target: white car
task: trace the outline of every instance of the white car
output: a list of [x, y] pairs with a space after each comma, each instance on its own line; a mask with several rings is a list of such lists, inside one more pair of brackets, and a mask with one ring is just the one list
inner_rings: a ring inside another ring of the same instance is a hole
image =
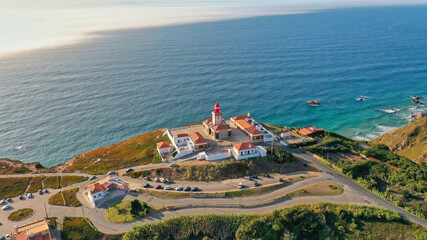
[[113, 170], [109, 171], [107, 174], [109, 175], [113, 175], [117, 173]]
[[12, 207], [8, 204], [4, 206], [3, 205], [2, 210], [6, 210]]
[[27, 196], [29, 198], [33, 198], [33, 197], [32, 193], [28, 193]]
[[165, 179], [163, 178], [158, 179], [161, 181], [159, 182], [165, 183]]
[[178, 165], [176, 163], [172, 163], [168, 166], [172, 167], [176, 167]]
[[243, 187], [243, 183], [241, 181], [238, 186], [239, 189], [242, 189]]
[[169, 186], [167, 186], [163, 189], [166, 190], [173, 190], [173, 188]]
[[182, 191], [183, 189], [183, 187], [181, 186], [179, 186], [174, 190], [178, 191]]

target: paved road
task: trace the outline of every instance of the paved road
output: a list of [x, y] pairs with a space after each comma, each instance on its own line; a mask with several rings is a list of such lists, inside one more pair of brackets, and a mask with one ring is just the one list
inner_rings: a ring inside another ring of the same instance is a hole
[[[114, 224], [107, 221], [105, 217], [105, 208], [92, 208], [83, 194], [83, 189], [88, 183], [87, 181], [61, 189], [62, 190], [77, 187], [81, 188], [77, 196], [84, 206], [79, 208], [45, 205], [49, 216], [57, 216], [61, 222], [63, 216], [84, 216], [89, 218], [100, 231], [107, 233], [119, 233], [129, 231], [133, 225], [156, 221], [166, 218], [178, 215], [215, 213], [246, 213], [267, 212], [278, 208], [292, 205], [298, 203], [307, 203], [319, 201], [324, 201], [340, 203], [351, 203], [384, 207], [397, 212], [408, 219], [427, 228], [427, 222], [408, 212], [382, 199], [373, 193], [363, 188], [349, 178], [325, 166], [308, 154], [302, 153], [297, 150], [290, 150], [297, 157], [319, 168], [322, 172], [317, 173], [317, 177], [306, 179], [295, 183], [291, 185], [273, 192], [258, 196], [242, 198], [217, 198], [201, 199], [197, 198], [175, 199], [171, 199], [165, 200], [146, 195], [121, 195], [120, 192], [113, 192], [111, 203], [118, 201], [124, 198], [129, 199], [137, 198], [154, 205], [165, 206], [184, 206], [189, 204], [201, 206], [189, 208], [181, 208], [176, 210], [163, 212], [137, 222], [128, 224]], [[322, 181], [333, 181], [343, 186], [344, 191], [340, 196], [324, 197], [304, 197], [292, 199], [279, 200], [272, 203], [248, 207], [242, 207], [241, 204], [253, 204], [267, 201], [283, 195], [295, 190], [308, 184]], [[45, 208], [43, 203], [47, 203], [48, 197], [60, 190], [51, 190], [50, 194], [39, 195], [35, 193], [35, 199], [29, 199], [21, 201], [14, 198], [15, 202], [11, 205], [16, 209], [28, 207], [35, 209], [35, 214], [30, 218], [18, 223], [20, 225], [39, 219], [45, 216]], [[6, 220], [11, 211], [0, 211], [0, 222], [4, 224], [0, 228], [0, 236], [10, 232], [16, 223]]]
[[327, 174], [333, 177], [333, 181], [334, 181], [342, 185], [348, 186], [358, 196], [362, 198], [367, 205], [370, 205], [387, 208], [394, 211], [398, 212], [398, 213], [411, 221], [416, 223], [424, 227], [427, 227], [427, 221], [418, 217], [415, 215], [381, 198], [372, 192], [364, 188], [359, 185], [354, 181], [348, 177], [322, 164], [315, 158], [307, 154], [294, 149], [285, 149], [291, 152], [297, 157], [312, 164], [317, 167], [322, 171]]

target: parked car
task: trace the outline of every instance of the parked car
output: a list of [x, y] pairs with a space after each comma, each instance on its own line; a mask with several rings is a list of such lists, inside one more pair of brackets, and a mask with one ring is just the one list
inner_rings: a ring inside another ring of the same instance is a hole
[[176, 167], [178, 165], [176, 163], [172, 163], [168, 166], [172, 167]]
[[3, 205], [2, 210], [6, 210], [12, 207], [8, 204], [4, 206]]
[[149, 181], [150, 181], [150, 178], [147, 176], [142, 179]]
[[109, 171], [107, 174], [109, 175], [113, 175], [117, 173], [113, 170]]
[[256, 175], [251, 177], [254, 179], [258, 179], [258, 176]]
[[257, 187], [261, 185], [259, 183], [255, 181], [253, 185], [255, 186], [253, 187]]
[[143, 188], [147, 188], [151, 187], [149, 183], [147, 183], [143, 185]]
[[13, 200], [11, 198], [7, 198], [7, 202], [12, 202]]
[[169, 179], [165, 179], [165, 182], [167, 183], [171, 183], [173, 182]]
[[189, 186], [188, 186], [184, 188], [184, 191], [191, 191], [191, 187]]
[[41, 195], [43, 194], [43, 190], [41, 189], [37, 192]]
[[243, 183], [241, 181], [238, 186], [239, 189], [242, 189], [243, 187]]
[[178, 186], [175, 190], [178, 191], [182, 191], [184, 188], [182, 186]]
[[155, 178], [154, 180], [155, 182], [159, 182], [161, 181], [157, 178]]
[[197, 187], [194, 187], [190, 190], [194, 192], [201, 190]]
[[3, 199], [1, 202], [1, 205], [6, 205], [7, 204], [6, 200]]
[[213, 148], [212, 147], [208, 147], [204, 150], [209, 151], [213, 150]]
[[158, 179], [161, 181], [159, 182], [165, 183], [165, 179], [163, 178]]
[[266, 173], [267, 174], [264, 174], [265, 177], [270, 178], [272, 177], [270, 175]]
[[47, 189], [44, 190], [45, 193], [49, 193], [49, 190]]
[[135, 171], [131, 168], [130, 168], [126, 170], [126, 173], [129, 173]]
[[97, 178], [96, 176], [92, 176], [88, 179], [91, 180], [93, 180]]
[[19, 195], [18, 199], [21, 200], [23, 200], [25, 198], [21, 195]]
[[279, 178], [279, 182], [283, 182], [283, 179], [281, 178]]
[[250, 180], [251, 180], [251, 177], [249, 176], [244, 176], [245, 179]]
[[169, 186], [167, 186], [163, 189], [166, 190], [173, 190], [173, 188]]
[[163, 187], [160, 185], [158, 185], [154, 188], [157, 189], [161, 189]]
[[5, 240], [5, 237], [4, 236], [0, 236], [0, 240]]
[[29, 198], [33, 198], [33, 197], [32, 193], [28, 193], [27, 196]]
[[5, 236], [6, 240], [12, 239], [11, 238], [10, 234], [6, 234]]

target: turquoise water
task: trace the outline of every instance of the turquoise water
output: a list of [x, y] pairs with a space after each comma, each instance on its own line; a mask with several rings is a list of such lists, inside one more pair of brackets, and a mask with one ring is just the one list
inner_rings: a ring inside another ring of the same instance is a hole
[[[48, 167], [62, 162], [81, 152], [120, 141], [162, 127], [176, 127], [208, 118], [215, 102], [219, 102], [226, 118], [250, 112], [256, 120], [280, 125], [295, 126], [316, 125], [351, 137], [367, 139], [372, 138], [391, 128], [405, 125], [411, 111], [423, 111], [423, 108], [414, 109], [409, 94], [427, 96], [427, 6], [409, 7], [384, 7], [343, 9], [297, 15], [274, 16], [156, 28], [97, 33], [98, 37], [84, 43], [62, 47], [29, 52], [0, 59], [0, 156], [26, 161], [39, 161]], [[319, 98], [322, 107], [307, 107], [305, 101]], [[387, 114], [377, 109], [401, 108], [399, 114]], [[369, 97], [365, 102], [354, 101], [361, 95]]]

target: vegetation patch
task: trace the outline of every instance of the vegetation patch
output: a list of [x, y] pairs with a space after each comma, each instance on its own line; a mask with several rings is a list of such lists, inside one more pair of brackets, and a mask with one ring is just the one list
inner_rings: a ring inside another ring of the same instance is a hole
[[56, 189], [60, 188], [60, 177], [58, 176], [49, 176], [45, 178], [43, 182], [44, 188], [51, 188]]
[[98, 149], [86, 152], [78, 155], [74, 157], [74, 163], [66, 168], [65, 170], [69, 172], [78, 170], [92, 174], [104, 174], [111, 170], [112, 170], [150, 163], [155, 160], [156, 146], [156, 142], [163, 141], [168, 141], [167, 136], [162, 136], [163, 131], [159, 130], [149, 132], [110, 146], [102, 147]]
[[338, 184], [334, 182], [321, 182], [319, 183], [311, 184], [288, 194], [287, 195], [292, 198], [308, 196], [333, 196], [341, 194], [343, 192], [343, 188]]
[[60, 182], [61, 186], [61, 187], [65, 187], [70, 185], [82, 182], [87, 180], [88, 178], [89, 177], [81, 176], [61, 176]]
[[168, 167], [156, 169], [140, 171], [124, 174], [128, 176], [135, 178], [148, 176], [152, 178], [167, 178], [175, 180], [194, 181], [219, 181], [227, 179], [240, 178], [247, 175], [261, 175], [265, 173], [281, 173], [281, 174], [298, 171], [315, 171], [317, 169], [296, 159], [289, 162], [278, 163], [267, 158], [255, 158], [237, 161], [233, 160], [216, 163], [208, 163], [200, 165], [186, 165], [174, 167]]
[[42, 182], [45, 177], [43, 176], [36, 176], [38, 177], [33, 177], [30, 182], [30, 186], [28, 188], [26, 192], [28, 193], [32, 193], [36, 192], [41, 189], [43, 188]]
[[64, 217], [63, 220], [63, 228], [61, 232], [61, 238], [64, 240], [86, 240], [101, 239], [103, 235], [103, 234], [96, 230], [90, 222], [86, 218], [78, 217]]
[[147, 216], [153, 214], [162, 210], [162, 207], [148, 205], [147, 203], [135, 199], [133, 200], [125, 200], [112, 206], [107, 210], [106, 215], [107, 220], [114, 223], [125, 223], [134, 222]]
[[63, 206], [65, 205], [65, 201], [61, 191], [49, 197], [48, 202], [49, 204], [54, 205]]
[[74, 189], [70, 189], [62, 191], [61, 191], [51, 196], [48, 201], [51, 205], [67, 206], [78, 207], [82, 206], [81, 202], [77, 199], [76, 194], [79, 190], [79, 188], [72, 188]]
[[[390, 151], [386, 145], [380, 144], [376, 144], [364, 141], [356, 141], [331, 132], [325, 132], [324, 142], [310, 147], [304, 148], [326, 159], [327, 164], [334, 164], [336, 170], [340, 171], [358, 182], [364, 187], [372, 191], [383, 198], [397, 205], [405, 208], [422, 218], [426, 218], [427, 212], [427, 203], [425, 195], [427, 192], [427, 165], [415, 163], [405, 157], [400, 156]], [[380, 160], [380, 163], [369, 160], [363, 160], [354, 162], [341, 159], [337, 163], [328, 158], [330, 152], [354, 152], [369, 157], [373, 157]], [[385, 163], [398, 167], [399, 169], [392, 168], [384, 164]], [[400, 194], [407, 192], [409, 194]]]
[[173, 217], [162, 221], [136, 226], [130, 231], [124, 234], [123, 240], [150, 239], [154, 240], [161, 239], [172, 239], [176, 240], [191, 239], [237, 239], [241, 240], [258, 239], [374, 239], [372, 238], [360, 238], [356, 236], [369, 236], [369, 229], [376, 227], [376, 239], [416, 239], [415, 236], [422, 236], [427, 231], [421, 227], [411, 223], [396, 213], [386, 209], [367, 206], [327, 203], [299, 204], [291, 207], [279, 209], [269, 213], [244, 215], [214, 214]]
[[292, 183], [313, 177], [315, 176], [313, 175], [301, 175], [300, 177], [296, 176], [295, 176], [284, 178], [282, 183], [280, 183], [272, 185], [259, 187], [253, 187], [246, 189], [231, 191], [225, 193], [225, 197], [244, 197], [255, 196], [275, 191], [284, 187], [288, 186]]
[[25, 190], [26, 190], [31, 179], [31, 177], [14, 177], [12, 178], [0, 178], [0, 199], [12, 197], [24, 194]]
[[34, 210], [30, 208], [23, 208], [25, 209], [20, 209], [16, 211], [11, 213], [8, 217], [9, 220], [14, 221], [19, 221], [25, 219], [29, 217], [33, 214]]

